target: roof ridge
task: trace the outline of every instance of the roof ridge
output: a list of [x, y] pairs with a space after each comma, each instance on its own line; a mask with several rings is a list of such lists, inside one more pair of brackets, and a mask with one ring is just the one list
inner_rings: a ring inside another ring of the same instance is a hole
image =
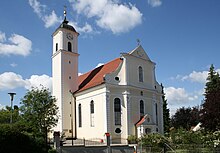
[[111, 73], [117, 69], [122, 60], [120, 57], [118, 58], [117, 58], [96, 68], [92, 69], [92, 70], [87, 72], [83, 74], [78, 77], [78, 90], [75, 92], [79, 92], [85, 90], [89, 88], [94, 87], [103, 83], [104, 83], [104, 76], [107, 74]]
[[117, 58], [116, 58], [106, 63], [104, 63], [104, 64], [94, 68], [94, 69], [91, 70], [85, 73], [84, 73], [81, 75], [79, 76], [82, 76], [89, 73], [98, 68], [108, 64], [118, 59], [120, 59], [120, 57], [119, 57]]

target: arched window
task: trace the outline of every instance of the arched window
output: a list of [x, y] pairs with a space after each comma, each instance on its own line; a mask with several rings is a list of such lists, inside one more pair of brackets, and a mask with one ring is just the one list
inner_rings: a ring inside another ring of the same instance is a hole
[[94, 114], [94, 101], [92, 100], [90, 104], [90, 113], [93, 114]]
[[68, 51], [72, 52], [72, 47], [71, 42], [68, 42]]
[[78, 113], [79, 119], [78, 117], [79, 121], [79, 127], [82, 127], [82, 115], [81, 104], [79, 104], [78, 107]]
[[58, 49], [58, 43], [56, 43], [56, 52]]
[[144, 115], [144, 104], [143, 100], [140, 100], [140, 117], [141, 119]]
[[92, 100], [90, 104], [90, 123], [91, 127], [94, 127], [94, 101]]
[[138, 69], [139, 77], [139, 82], [143, 82], [143, 69], [140, 65]]
[[155, 110], [156, 118], [156, 123], [158, 126], [158, 106], [156, 102], [155, 106]]
[[121, 103], [119, 98], [115, 98], [114, 101], [114, 111], [115, 125], [121, 125]]

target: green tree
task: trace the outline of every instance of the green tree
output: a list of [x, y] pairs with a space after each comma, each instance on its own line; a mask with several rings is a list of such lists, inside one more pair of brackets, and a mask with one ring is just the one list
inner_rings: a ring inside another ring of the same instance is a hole
[[162, 84], [161, 83], [162, 91], [163, 96], [162, 94], [163, 106], [163, 114], [164, 128], [164, 132], [169, 132], [170, 126], [170, 111], [167, 107], [168, 103], [167, 104], [167, 99], [165, 97], [164, 88]]
[[189, 108], [182, 107], [180, 108], [179, 108], [173, 116], [172, 115], [171, 122], [172, 126], [177, 129], [180, 128], [186, 129], [187, 130], [191, 130], [189, 129], [193, 126], [196, 126], [199, 122], [199, 111], [198, 107], [192, 107], [194, 108], [187, 107]]
[[180, 107], [182, 108], [177, 109], [176, 113], [172, 116], [171, 121], [172, 126], [177, 129], [182, 127], [182, 128], [186, 129], [190, 129], [189, 121], [190, 119], [190, 113], [191, 109], [190, 107], [186, 108], [184, 107]]
[[190, 126], [196, 126], [200, 121], [200, 111], [199, 106], [194, 106], [196, 107], [192, 107], [191, 109], [189, 123]]
[[0, 110], [0, 124], [3, 124], [10, 123], [10, 110], [4, 109], [4, 108]]
[[46, 150], [44, 146], [44, 142], [43, 139], [40, 139], [26, 133], [25, 130], [24, 126], [21, 126], [21, 125], [17, 123], [12, 123], [14, 124], [0, 124], [0, 144], [1, 144], [0, 148], [0, 152], [3, 153], [46, 153]]
[[[6, 124], [10, 123], [11, 111], [11, 107], [7, 106], [6, 107], [1, 109], [0, 112], [0, 124]], [[13, 123], [17, 122], [18, 120], [19, 122], [20, 117], [19, 113], [19, 109], [17, 105], [15, 105], [12, 112], [13, 119]]]
[[51, 129], [53, 127], [57, 124], [58, 118], [58, 108], [55, 103], [56, 101], [55, 97], [51, 96], [49, 90], [43, 87], [41, 89], [37, 88], [33, 88], [29, 91], [26, 94], [23, 98], [21, 102], [22, 106], [21, 107], [22, 118], [24, 123], [29, 127], [29, 129], [33, 134], [34, 135], [38, 137], [41, 136], [44, 138], [46, 146], [47, 144], [47, 135], [48, 133]]
[[209, 70], [205, 90], [205, 101], [203, 105], [201, 120], [202, 125], [206, 130], [211, 131], [219, 130], [220, 128], [220, 79], [219, 75], [215, 70], [213, 64], [212, 64]]

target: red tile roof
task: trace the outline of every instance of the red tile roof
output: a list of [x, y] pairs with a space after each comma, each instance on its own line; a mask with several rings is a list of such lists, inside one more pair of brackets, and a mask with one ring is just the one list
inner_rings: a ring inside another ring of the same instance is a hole
[[138, 126], [142, 125], [146, 120], [148, 118], [148, 114], [145, 115], [134, 125]]
[[80, 76], [79, 75], [78, 81], [78, 85], [79, 87], [77, 91], [78, 92], [91, 88], [104, 83], [104, 77], [106, 74], [114, 72], [118, 67], [121, 62], [122, 64], [122, 59], [118, 58], [117, 58], [112, 61], [96, 68]]
[[135, 124], [137, 126], [142, 125], [145, 121], [146, 120], [144, 116]]

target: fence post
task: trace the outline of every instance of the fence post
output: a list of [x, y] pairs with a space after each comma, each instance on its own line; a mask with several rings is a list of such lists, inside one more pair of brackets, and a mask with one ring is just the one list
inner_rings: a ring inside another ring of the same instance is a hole
[[107, 153], [112, 153], [111, 150], [110, 137], [110, 133], [105, 133], [106, 137], [107, 145]]
[[84, 146], [86, 146], [85, 142], [85, 138], [83, 138], [83, 142]]

